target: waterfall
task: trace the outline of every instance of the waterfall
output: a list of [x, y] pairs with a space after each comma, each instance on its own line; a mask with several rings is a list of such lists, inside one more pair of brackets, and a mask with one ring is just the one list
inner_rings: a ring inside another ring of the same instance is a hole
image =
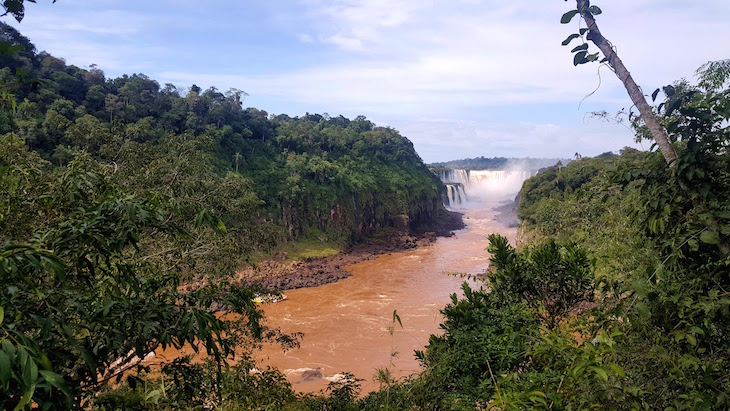
[[457, 184], [455, 183], [461, 184], [465, 187], [468, 187], [470, 180], [470, 175], [471, 171], [468, 170], [452, 169], [440, 171], [440, 180], [446, 184], [452, 183]]
[[440, 171], [439, 175], [442, 182], [446, 185], [447, 193], [447, 208], [463, 208], [467, 206], [467, 202], [476, 200], [487, 201], [503, 200], [513, 197], [521, 188], [523, 182], [537, 173], [531, 170], [472, 170], [450, 169]]
[[468, 198], [463, 184], [459, 183], [445, 183], [447, 191], [447, 198], [448, 204], [445, 204], [451, 208], [465, 205]]

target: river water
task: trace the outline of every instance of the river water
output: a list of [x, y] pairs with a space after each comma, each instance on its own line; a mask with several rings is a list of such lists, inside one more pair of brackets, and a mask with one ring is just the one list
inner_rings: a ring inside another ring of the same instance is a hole
[[[442, 317], [439, 310], [449, 303], [452, 292], [461, 295], [461, 284], [466, 280], [450, 273], [480, 274], [488, 267], [487, 236], [495, 232], [507, 236], [513, 242], [517, 231], [496, 220], [493, 208], [486, 205], [481, 209], [464, 210], [465, 229], [457, 231], [453, 237], [439, 238], [433, 245], [413, 250], [380, 256], [373, 260], [360, 262], [346, 267], [354, 275], [336, 283], [316, 287], [287, 291], [288, 300], [263, 306], [268, 326], [280, 328], [284, 332], [304, 332], [300, 348], [283, 352], [278, 346], [267, 346], [255, 354], [259, 367], [273, 366], [284, 372], [296, 391], [311, 392], [325, 388], [335, 374], [347, 371], [362, 379], [362, 393], [378, 389], [378, 383], [373, 379], [377, 369], [389, 367], [393, 375], [400, 377], [421, 371], [413, 352], [424, 348], [431, 334], [438, 334]], [[393, 310], [398, 312], [403, 328], [396, 324], [392, 337], [387, 330], [393, 319]], [[316, 369], [322, 373], [323, 378], [303, 379], [302, 372]]]

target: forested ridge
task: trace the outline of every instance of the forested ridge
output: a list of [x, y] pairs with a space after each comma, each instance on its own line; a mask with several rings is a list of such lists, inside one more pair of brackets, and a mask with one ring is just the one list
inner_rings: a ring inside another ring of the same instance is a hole
[[[227, 229], [206, 257], [209, 262], [224, 259], [234, 264], [256, 252], [267, 252], [284, 242], [306, 236], [339, 243], [357, 240], [372, 233], [379, 227], [393, 226], [405, 217], [412, 225], [430, 223], [441, 208], [439, 180], [429, 173], [410, 142], [393, 129], [377, 127], [361, 115], [355, 119], [308, 114], [301, 117], [275, 116], [254, 108], [242, 109], [246, 93], [235, 88], [222, 93], [215, 88], [202, 89], [195, 85], [184, 91], [170, 84], [162, 86], [141, 73], [109, 79], [98, 68], [80, 69], [44, 52], [37, 53], [33, 44], [10, 26], [2, 24], [2, 40], [23, 48], [20, 52], [2, 55], [0, 77], [9, 109], [1, 112], [0, 129], [6, 144], [17, 138], [41, 158], [34, 166], [43, 171], [68, 167], [83, 156], [112, 184], [137, 195], [153, 192], [200, 208], [221, 219]], [[17, 226], [17, 222], [5, 218], [3, 224]]]
[[[44, 52], [37, 52], [33, 44], [12, 27], [0, 22], [0, 288], [0, 409], [125, 408], [132, 405], [177, 408], [222, 402], [223, 377], [248, 376], [252, 365], [246, 353], [266, 339], [290, 348], [298, 337], [267, 328], [254, 301], [257, 284], [230, 284], [235, 270], [245, 263], [255, 264], [286, 243], [306, 243], [336, 251], [383, 231], [428, 227], [444, 209], [441, 200], [442, 183], [423, 164], [410, 141], [391, 128], [377, 127], [361, 115], [354, 119], [313, 114], [293, 118], [243, 106], [244, 91], [203, 90], [195, 85], [183, 91], [170, 84], [162, 86], [141, 73], [109, 80], [98, 68], [80, 69]], [[158, 349], [185, 345], [207, 354], [206, 366], [192, 365], [184, 359], [167, 364], [161, 372], [175, 380], [160, 401], [160, 389], [135, 390], [149, 385], [141, 359]], [[245, 380], [267, 390], [287, 390], [277, 373], [264, 373]], [[255, 401], [249, 389], [234, 390], [242, 408], [246, 398]], [[94, 398], [121, 381], [121, 390]], [[297, 397], [291, 392], [268, 400], [285, 401]], [[238, 315], [234, 319], [213, 313], [222, 310]]]

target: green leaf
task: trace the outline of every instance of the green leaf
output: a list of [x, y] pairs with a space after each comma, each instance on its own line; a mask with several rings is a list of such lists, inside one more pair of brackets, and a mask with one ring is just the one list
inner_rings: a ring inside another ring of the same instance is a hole
[[[632, 283], [631, 288], [640, 296], [645, 297], [648, 295], [649, 291], [648, 283], [643, 279], [637, 279]], [[659, 270], [661, 266], [657, 268], [657, 272]]]
[[716, 245], [720, 243], [720, 241], [718, 233], [714, 231], [706, 230], [702, 232], [700, 236], [700, 240], [705, 243], [710, 244]]
[[610, 364], [610, 366], [620, 377], [625, 378], [625, 373], [624, 371], [619, 365], [615, 364]]
[[11, 365], [10, 360], [4, 351], [0, 351], [0, 385], [4, 386], [6, 384], [10, 381], [11, 375]]
[[574, 66], [588, 62], [586, 58], [587, 53], [584, 49], [583, 51], [580, 51], [574, 55]]
[[603, 368], [593, 366], [589, 368], [594, 371], [597, 375], [605, 381], [609, 380], [608, 379], [608, 376], [605, 370], [601, 369]]
[[33, 394], [35, 390], [35, 385], [31, 385], [26, 391], [23, 395], [20, 401], [16, 406], [13, 411], [19, 411], [25, 408], [27, 406], [26, 405], [30, 404]]
[[146, 396], [145, 400], [153, 403], [157, 403], [159, 399], [161, 394], [159, 390], [151, 390]]
[[7, 43], [4, 43], [2, 48], [0, 48], [0, 54], [8, 55], [15, 54], [24, 51], [24, 47], [21, 45], [11, 45]]
[[88, 350], [79, 347], [81, 353], [84, 358], [85, 362], [92, 374], [94, 376], [97, 371], [97, 366], [96, 362], [94, 358]]
[[657, 88], [652, 94], [652, 101], [655, 101], [657, 96], [660, 91], [660, 88]]
[[635, 308], [637, 312], [640, 317], [647, 318], [651, 316], [651, 312], [649, 308], [646, 304], [642, 302], [638, 302], [635, 306]]
[[575, 33], [567, 37], [562, 43], [563, 46], [566, 46], [573, 40], [580, 37], [580, 35]]
[[16, 354], [16, 350], [12, 343], [8, 340], [4, 340], [3, 342], [2, 340], [2, 348], [7, 355], [12, 359], [15, 358]]
[[397, 321], [401, 327], [402, 328], [403, 328], [400, 316], [397, 314], [397, 310], [394, 310], [393, 313], [393, 322]]
[[50, 370], [51, 368], [51, 366], [50, 361], [48, 357], [45, 353], [41, 352], [40, 355], [40, 363], [42, 367], [46, 370]]
[[38, 372], [38, 368], [36, 364], [32, 359], [28, 357], [27, 361], [22, 361], [21, 365], [22, 367], [22, 377], [23, 383], [27, 386], [34, 386], [37, 382]]
[[23, 0], [5, 0], [3, 4], [6, 10], [6, 14], [9, 13], [14, 16], [17, 21], [21, 22], [24, 16], [24, 9]]
[[577, 13], [578, 15], [578, 10], [572, 10], [570, 11], [565, 13], [561, 18], [561, 24], [566, 24], [570, 23], [570, 22]]
[[696, 337], [694, 335], [690, 334], [686, 334], [685, 337], [687, 341], [688, 341], [690, 345], [695, 346], [697, 345]]
[[694, 335], [705, 335], [705, 332], [700, 328], [696, 326], [692, 326], [691, 328], [690, 326], [689, 332], [693, 334]]
[[602, 10], [597, 6], [590, 6], [588, 10], [591, 14], [595, 15], [599, 15], [602, 14]]
[[65, 394], [69, 394], [70, 392], [63, 378], [58, 374], [54, 372], [46, 370], [40, 370], [39, 372], [44, 379], [52, 386], [57, 388]]
[[1, 305], [0, 308], [0, 323], [1, 325], [4, 319], [4, 309]]
[[577, 46], [570, 51], [573, 53], [583, 50], [587, 50], [588, 48], [588, 44], [586, 43], [580, 44], [582, 45]]

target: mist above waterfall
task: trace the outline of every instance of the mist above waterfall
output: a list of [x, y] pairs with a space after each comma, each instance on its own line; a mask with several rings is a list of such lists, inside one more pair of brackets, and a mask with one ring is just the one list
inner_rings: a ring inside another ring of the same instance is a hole
[[535, 173], [528, 170], [474, 170], [470, 172], [470, 183], [468, 193], [474, 200], [489, 201], [499, 201], [513, 198], [520, 191], [523, 182]]
[[440, 179], [446, 186], [447, 201], [444, 202], [447, 207], [458, 209], [470, 208], [485, 202], [496, 202], [513, 199], [520, 190], [524, 181], [538, 172], [533, 159], [511, 159], [498, 170], [482, 170], [448, 169], [439, 171]]

